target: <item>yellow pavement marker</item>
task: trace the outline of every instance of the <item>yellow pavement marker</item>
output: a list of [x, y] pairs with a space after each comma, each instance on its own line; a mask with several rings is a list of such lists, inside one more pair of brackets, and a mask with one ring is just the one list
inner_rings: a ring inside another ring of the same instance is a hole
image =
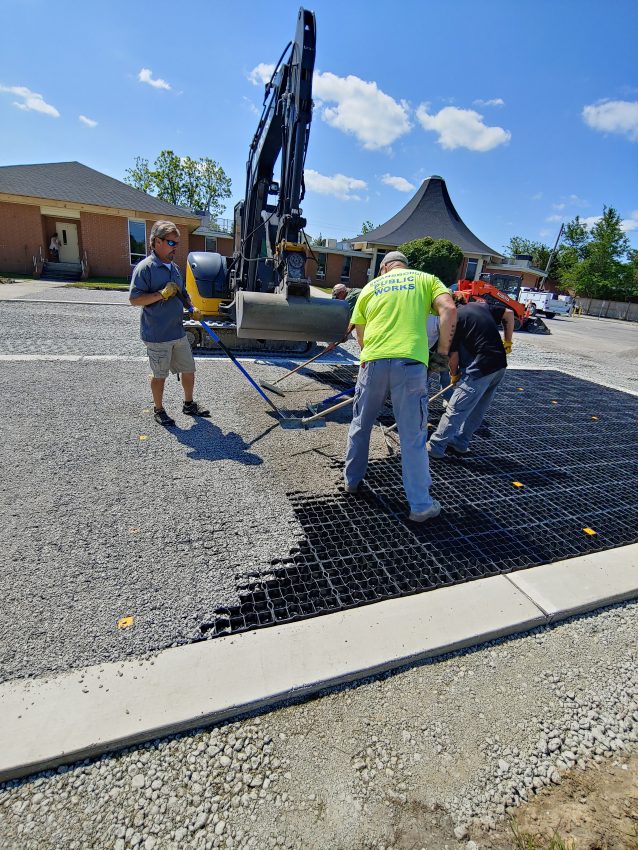
[[126, 629], [132, 627], [134, 623], [134, 616], [126, 616], [119, 619], [117, 623], [117, 629]]

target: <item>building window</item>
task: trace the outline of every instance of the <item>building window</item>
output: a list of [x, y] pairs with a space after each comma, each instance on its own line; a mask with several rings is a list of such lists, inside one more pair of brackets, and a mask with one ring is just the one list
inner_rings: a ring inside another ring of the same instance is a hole
[[217, 252], [217, 238], [215, 237], [205, 236], [205, 252]]
[[134, 220], [128, 219], [129, 240], [130, 254], [130, 265], [135, 265], [146, 257], [146, 225], [144, 220]]
[[347, 282], [350, 278], [351, 258], [350, 256], [344, 256], [340, 278], [341, 282]]
[[316, 280], [324, 280], [326, 276], [326, 253], [318, 253], [315, 255], [317, 259]]
[[478, 258], [468, 258], [466, 268], [465, 275], [465, 279], [467, 280], [474, 281], [478, 265]]

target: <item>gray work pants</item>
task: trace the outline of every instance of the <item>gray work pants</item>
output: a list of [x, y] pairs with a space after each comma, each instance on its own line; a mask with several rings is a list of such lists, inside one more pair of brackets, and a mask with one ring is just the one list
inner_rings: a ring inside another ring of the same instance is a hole
[[429, 493], [431, 479], [426, 448], [428, 400], [427, 383], [427, 370], [424, 364], [413, 360], [393, 358], [372, 361], [362, 364], [358, 376], [353, 405], [353, 416], [348, 435], [344, 476], [346, 484], [357, 485], [363, 478], [367, 468], [371, 430], [384, 403], [386, 396], [390, 392], [400, 440], [403, 484], [412, 512], [422, 512], [431, 506], [433, 501]]
[[485, 376], [465, 376], [457, 383], [444, 413], [435, 432], [430, 439], [430, 455], [439, 458], [443, 456], [448, 445], [463, 451], [468, 448], [471, 439], [483, 420], [498, 386], [505, 375], [505, 368]]

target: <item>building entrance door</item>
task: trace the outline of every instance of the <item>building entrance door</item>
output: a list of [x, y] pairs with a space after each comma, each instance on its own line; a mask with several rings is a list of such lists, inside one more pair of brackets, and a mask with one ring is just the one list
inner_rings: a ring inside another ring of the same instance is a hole
[[60, 262], [80, 262], [78, 234], [77, 225], [73, 223], [56, 221], [56, 229], [60, 243], [59, 258]]

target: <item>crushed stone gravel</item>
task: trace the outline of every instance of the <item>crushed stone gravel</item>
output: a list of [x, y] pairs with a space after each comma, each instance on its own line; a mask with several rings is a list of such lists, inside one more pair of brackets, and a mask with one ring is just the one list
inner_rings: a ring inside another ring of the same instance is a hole
[[158, 847], [174, 850], [189, 848], [286, 848], [290, 850], [380, 850], [463, 845], [476, 828], [488, 833], [541, 788], [561, 782], [568, 770], [582, 770], [635, 749], [638, 738], [638, 672], [637, 661], [638, 603], [625, 603], [609, 609], [465, 651], [323, 694], [319, 698], [195, 733], [176, 736], [0, 786], [0, 846], [9, 850]]

